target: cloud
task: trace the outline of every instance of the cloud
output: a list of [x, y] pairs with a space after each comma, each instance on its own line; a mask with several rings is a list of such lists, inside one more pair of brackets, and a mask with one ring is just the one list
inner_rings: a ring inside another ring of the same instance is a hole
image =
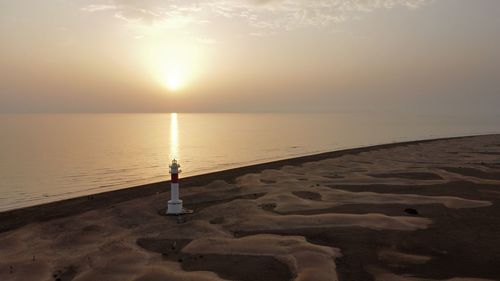
[[[264, 28], [278, 29], [283, 28], [288, 29], [303, 26], [329, 26], [336, 23], [359, 17], [363, 13], [367, 13], [379, 9], [391, 9], [397, 7], [405, 7], [415, 9], [427, 4], [431, 0], [253, 0], [244, 2], [240, 1], [229, 1], [215, 1], [213, 6], [214, 10], [223, 16], [237, 17], [244, 18], [252, 25], [257, 27]], [[221, 6], [225, 9], [220, 10]]]
[[160, 11], [156, 11], [159, 7], [153, 7], [146, 1], [119, 0], [115, 0], [107, 3], [90, 4], [80, 9], [83, 11], [92, 13], [97, 12], [112, 12], [115, 17], [119, 19], [124, 20], [128, 22], [137, 22], [152, 23], [157, 20], [161, 20], [162, 15]]
[[210, 22], [215, 18], [222, 18], [242, 21], [254, 27], [261, 29], [291, 29], [302, 26], [329, 26], [333, 24], [355, 18], [359, 18], [361, 14], [370, 12], [380, 9], [391, 9], [397, 7], [405, 7], [411, 9], [415, 9], [428, 4], [434, 0], [162, 0], [115, 0], [111, 2], [90, 4], [81, 9], [87, 12], [113, 12], [115, 17], [130, 22], [140, 22], [149, 24], [181, 18], [187, 19], [191, 22], [205, 23]]
[[90, 4], [92, 5], [88, 5], [80, 9], [87, 12], [94, 12], [105, 11], [114, 10], [117, 8], [113, 5], [99, 4]]

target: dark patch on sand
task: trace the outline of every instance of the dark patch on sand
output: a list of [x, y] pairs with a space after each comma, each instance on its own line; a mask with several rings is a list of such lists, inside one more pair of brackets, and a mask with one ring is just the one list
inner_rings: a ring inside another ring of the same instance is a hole
[[97, 232], [103, 229], [102, 228], [102, 227], [98, 225], [89, 225], [82, 228], [83, 233], [84, 232]]
[[373, 165], [373, 162], [368, 161], [354, 160], [353, 159], [352, 163], [356, 163], [365, 164]]
[[69, 281], [73, 280], [77, 273], [77, 268], [73, 266], [69, 266], [62, 269], [57, 270], [53, 273], [52, 277], [54, 281]]
[[278, 182], [274, 180], [272, 180], [260, 179], [262, 180], [259, 180], [263, 183], [268, 184], [273, 184]]
[[260, 207], [264, 210], [274, 212], [274, 208], [275, 209], [277, 205], [274, 203], [265, 203], [267, 204], [262, 204], [258, 206]]
[[466, 176], [474, 177], [482, 179], [500, 180], [500, 172], [486, 172], [478, 169], [463, 167], [441, 167], [440, 169], [444, 170], [448, 172], [454, 173]]
[[211, 271], [217, 273], [220, 277], [232, 280], [253, 281], [281, 280], [286, 281], [292, 280], [293, 276], [288, 266], [272, 257], [264, 256], [234, 255], [198, 254], [186, 254], [181, 251], [191, 240], [183, 239], [159, 239], [139, 238], [136, 243], [141, 247], [149, 251], [161, 254], [164, 259], [181, 263], [183, 270], [190, 271]]
[[395, 173], [389, 173], [369, 174], [369, 175], [373, 177], [380, 178], [399, 178], [405, 179], [426, 180], [440, 180], [444, 179], [440, 176], [436, 174], [427, 172], [399, 172]]
[[500, 188], [499, 191], [489, 190], [479, 190], [480, 192], [484, 192], [490, 194], [490, 195], [500, 197]]
[[192, 240], [184, 239], [163, 239], [143, 238], [139, 238], [136, 242], [138, 246], [139, 246], [147, 250], [152, 252], [159, 253], [165, 256], [169, 256], [179, 255], [180, 251]]
[[325, 177], [331, 179], [340, 179], [345, 177], [343, 176], [341, 176], [337, 174], [333, 174], [331, 175], [322, 175]]
[[500, 169], [500, 163], [484, 163], [480, 164], [488, 168], [493, 169]]
[[489, 155], [500, 155], [500, 152], [474, 152], [478, 154]]
[[316, 192], [304, 191], [294, 191], [296, 192], [291, 192], [296, 196], [304, 199], [316, 201], [321, 201], [322, 198], [320, 194]]
[[214, 224], [221, 224], [225, 222], [225, 218], [223, 217], [218, 217], [216, 218], [215, 218], [209, 221], [209, 223]]
[[257, 199], [267, 194], [268, 193], [252, 193], [254, 194], [249, 194], [236, 197], [235, 199]]
[[271, 280], [276, 281], [288, 281], [293, 280], [293, 276], [287, 265], [270, 256], [227, 255], [217, 255], [212, 254], [208, 255], [194, 255], [190, 255], [185, 257], [182, 262], [182, 269], [189, 271], [211, 271], [215, 272], [222, 278], [231, 280], [252, 281], [267, 281]]

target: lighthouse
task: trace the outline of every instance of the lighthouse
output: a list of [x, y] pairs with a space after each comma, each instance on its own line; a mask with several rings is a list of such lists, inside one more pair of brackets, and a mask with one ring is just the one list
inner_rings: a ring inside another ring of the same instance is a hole
[[183, 214], [183, 209], [182, 200], [179, 199], [179, 184], [178, 182], [180, 170], [180, 166], [177, 161], [177, 160], [174, 159], [171, 164], [170, 166], [169, 164], [170, 169], [169, 173], [171, 174], [171, 200], [168, 201], [168, 206], [166, 214], [169, 215], [178, 215]]

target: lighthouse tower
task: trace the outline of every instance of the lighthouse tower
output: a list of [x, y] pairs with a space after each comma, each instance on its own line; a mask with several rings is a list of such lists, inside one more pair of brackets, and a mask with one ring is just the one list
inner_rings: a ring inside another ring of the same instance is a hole
[[168, 201], [167, 215], [179, 215], [183, 213], [183, 209], [182, 200], [179, 199], [179, 185], [178, 181], [180, 170], [180, 166], [175, 159], [174, 159], [169, 167], [170, 167], [171, 181], [171, 200]]

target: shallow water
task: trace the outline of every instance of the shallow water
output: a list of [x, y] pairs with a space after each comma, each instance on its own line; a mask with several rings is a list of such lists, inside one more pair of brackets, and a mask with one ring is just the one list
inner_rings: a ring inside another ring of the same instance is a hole
[[256, 163], [352, 147], [408, 140], [500, 132], [500, 117], [427, 116], [411, 117], [400, 114], [373, 115], [335, 114], [168, 114], [16, 114], [0, 115], [0, 210], [5, 210], [168, 179], [168, 164], [173, 157], [179, 159], [184, 172], [181, 176], [193, 175]]

